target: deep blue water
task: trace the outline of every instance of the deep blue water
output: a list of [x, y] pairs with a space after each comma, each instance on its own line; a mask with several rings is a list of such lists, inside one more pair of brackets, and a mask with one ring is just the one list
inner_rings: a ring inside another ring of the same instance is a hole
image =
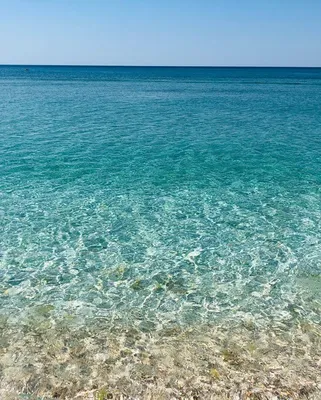
[[236, 321], [250, 316], [263, 325], [304, 317], [316, 321], [320, 319], [319, 296], [321, 285], [321, 68], [189, 68], [0, 66], [0, 311], [13, 323], [22, 320], [40, 306], [47, 306], [53, 319], [72, 314], [82, 325], [91, 318], [106, 317], [111, 324], [131, 323], [142, 329], [154, 329], [172, 322], [184, 325], [201, 322]]

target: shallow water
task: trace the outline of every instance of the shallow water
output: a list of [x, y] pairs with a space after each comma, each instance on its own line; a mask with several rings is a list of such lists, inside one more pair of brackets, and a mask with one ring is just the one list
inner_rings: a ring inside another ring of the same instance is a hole
[[[42, 329], [52, 330], [61, 325], [61, 336], [89, 328], [88, 337], [95, 336], [100, 328], [111, 333], [126, 332], [131, 327], [142, 335], [200, 326], [233, 328], [247, 324], [260, 331], [281, 332], [303, 323], [319, 327], [321, 306], [321, 191], [321, 69], [287, 68], [204, 68], [36, 67], [2, 67], [0, 71], [0, 277], [1, 326], [5, 342], [2, 361], [7, 383], [9, 374], [8, 353], [24, 336]], [[99, 346], [94, 346], [95, 352], [100, 354]], [[34, 346], [24, 352], [35, 352]]]

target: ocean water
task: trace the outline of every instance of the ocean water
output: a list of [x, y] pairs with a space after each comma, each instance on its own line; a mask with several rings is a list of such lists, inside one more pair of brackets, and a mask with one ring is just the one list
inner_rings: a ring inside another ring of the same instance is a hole
[[48, 332], [63, 320], [66, 331], [73, 333], [102, 323], [107, 331], [127, 332], [129, 327], [148, 335], [171, 328], [182, 329], [200, 326], [235, 327], [250, 321], [259, 330], [286, 330], [298, 323], [321, 324], [321, 68], [185, 68], [0, 66], [0, 316], [5, 342], [3, 355], [24, 336], [42, 326]]

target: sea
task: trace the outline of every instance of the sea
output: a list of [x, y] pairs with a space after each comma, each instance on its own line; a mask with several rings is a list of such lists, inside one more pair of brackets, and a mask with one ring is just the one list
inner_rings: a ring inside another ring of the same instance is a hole
[[245, 386], [256, 393], [279, 390], [316, 390], [320, 384], [321, 280], [321, 68], [150, 67], [0, 66], [0, 385], [3, 398], [85, 398], [144, 398], [158, 390], [160, 398], [206, 398], [241, 393]]

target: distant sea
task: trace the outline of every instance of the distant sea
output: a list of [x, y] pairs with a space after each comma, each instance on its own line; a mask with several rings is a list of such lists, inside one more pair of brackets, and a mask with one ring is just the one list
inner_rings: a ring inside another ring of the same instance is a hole
[[[0, 272], [1, 390], [5, 393], [20, 393], [48, 398], [72, 398], [78, 393], [115, 396], [120, 392], [141, 398], [155, 390], [165, 390], [161, 396], [190, 396], [197, 392], [203, 399], [214, 393], [242, 390], [237, 377], [248, 373], [260, 380], [262, 390], [276, 390], [275, 378], [288, 390], [316, 389], [320, 374], [318, 337], [321, 319], [321, 68], [222, 68], [0, 66]], [[265, 367], [266, 378], [257, 378]], [[247, 390], [254, 390], [253, 381]]]

